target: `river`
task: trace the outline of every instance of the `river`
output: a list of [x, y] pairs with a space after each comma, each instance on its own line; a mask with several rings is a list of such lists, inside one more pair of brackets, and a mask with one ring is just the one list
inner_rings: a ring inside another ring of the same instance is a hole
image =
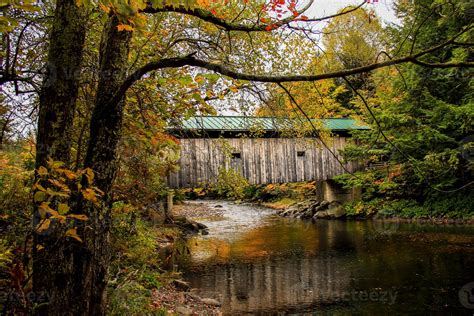
[[210, 207], [221, 207], [222, 216], [196, 219], [209, 226], [209, 235], [192, 237], [186, 242], [190, 252], [180, 259], [180, 268], [199, 296], [220, 300], [225, 315], [304, 315], [402, 315], [406, 314], [459, 315], [474, 315], [474, 282], [474, 260], [474, 226], [417, 224], [377, 220], [353, 221], [331, 221], [323, 220], [316, 222], [278, 217], [273, 210], [246, 204], [237, 205], [227, 201], [208, 201]]

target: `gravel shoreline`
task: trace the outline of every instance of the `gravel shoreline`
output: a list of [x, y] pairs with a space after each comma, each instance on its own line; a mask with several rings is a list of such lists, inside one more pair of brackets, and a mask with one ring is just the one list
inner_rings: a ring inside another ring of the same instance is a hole
[[215, 203], [211, 204], [207, 202], [192, 201], [188, 201], [181, 204], [175, 205], [173, 209], [173, 214], [177, 216], [182, 216], [187, 217], [194, 220], [201, 218], [214, 219], [218, 220], [223, 218], [222, 206], [217, 200]]

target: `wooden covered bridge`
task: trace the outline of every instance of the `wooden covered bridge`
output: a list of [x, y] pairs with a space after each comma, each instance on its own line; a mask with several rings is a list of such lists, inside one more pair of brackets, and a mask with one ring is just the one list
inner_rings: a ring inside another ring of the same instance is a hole
[[[327, 180], [348, 170], [352, 172], [359, 168], [359, 164], [352, 162], [346, 163], [343, 168], [332, 153], [339, 155], [338, 150], [344, 147], [352, 130], [364, 130], [369, 128], [353, 119], [332, 119], [314, 120], [311, 124], [307, 121], [273, 118], [222, 116], [195, 116], [169, 128], [168, 132], [180, 139], [181, 148], [179, 167], [179, 171], [168, 176], [167, 182], [170, 188], [197, 187], [216, 181], [220, 170], [232, 168], [246, 178], [250, 184], [261, 184]], [[327, 148], [315, 134], [314, 127], [331, 135], [325, 142]]]

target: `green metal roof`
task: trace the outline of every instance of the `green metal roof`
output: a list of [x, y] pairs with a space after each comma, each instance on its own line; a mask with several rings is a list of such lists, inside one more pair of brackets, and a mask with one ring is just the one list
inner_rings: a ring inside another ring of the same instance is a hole
[[[253, 129], [258, 129], [266, 131], [274, 131], [292, 128], [297, 128], [309, 123], [305, 118], [300, 120], [294, 119], [266, 117], [232, 116], [194, 116], [181, 122], [178, 126], [171, 128], [177, 130], [195, 130], [218, 131], [247, 131]], [[366, 125], [353, 119], [347, 118], [329, 118], [327, 119], [313, 119], [312, 121], [315, 126], [320, 128], [323, 123], [323, 127], [332, 131], [364, 130], [371, 129]]]

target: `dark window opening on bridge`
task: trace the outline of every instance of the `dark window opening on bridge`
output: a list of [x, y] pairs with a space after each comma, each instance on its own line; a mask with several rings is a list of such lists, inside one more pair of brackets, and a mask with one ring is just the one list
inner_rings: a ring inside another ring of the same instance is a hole
[[231, 156], [232, 159], [241, 159], [241, 153], [232, 153]]
[[305, 155], [305, 151], [297, 151], [297, 157], [304, 157]]

